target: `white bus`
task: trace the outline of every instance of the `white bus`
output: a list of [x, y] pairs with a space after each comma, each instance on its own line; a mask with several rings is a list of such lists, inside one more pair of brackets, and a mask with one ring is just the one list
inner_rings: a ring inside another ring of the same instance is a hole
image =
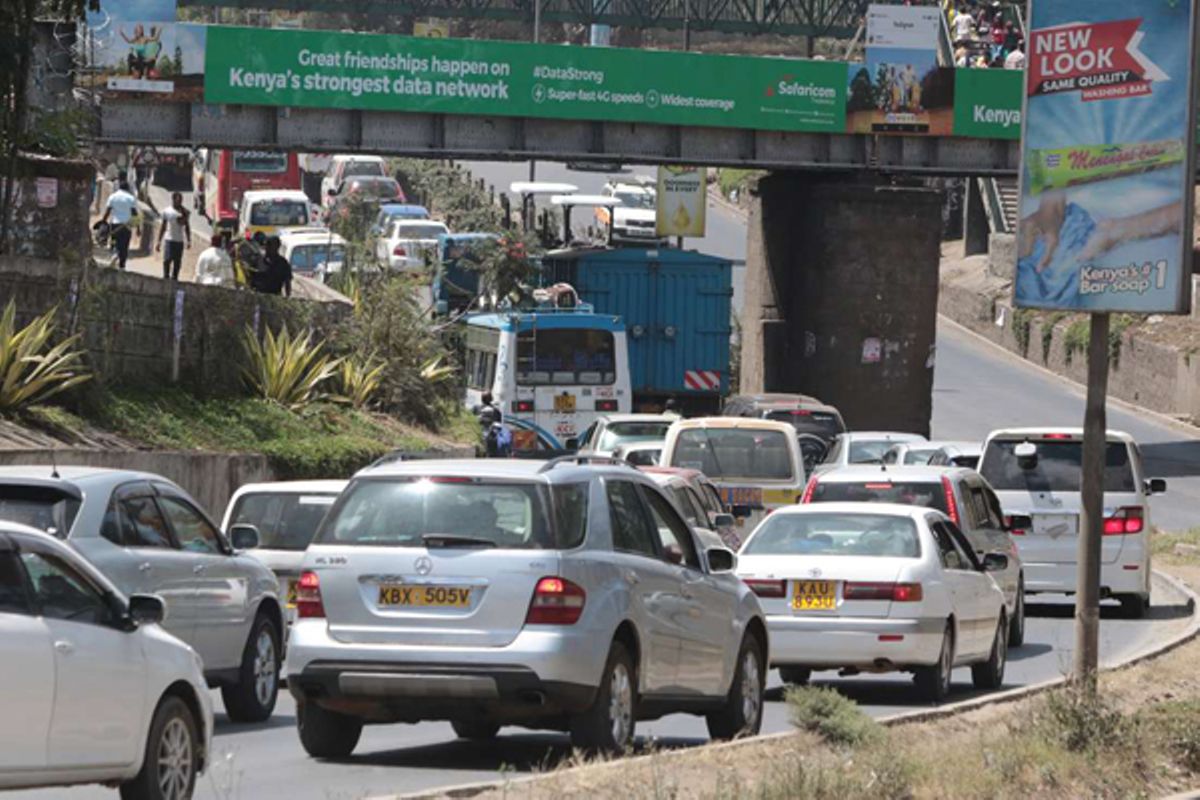
[[601, 415], [630, 412], [632, 403], [625, 325], [618, 316], [594, 314], [591, 306], [582, 303], [573, 309], [541, 309], [534, 311], [505, 311], [473, 315], [465, 320], [467, 390], [465, 400], [468, 409], [477, 409], [485, 392], [490, 392], [513, 436], [514, 452], [562, 451]]

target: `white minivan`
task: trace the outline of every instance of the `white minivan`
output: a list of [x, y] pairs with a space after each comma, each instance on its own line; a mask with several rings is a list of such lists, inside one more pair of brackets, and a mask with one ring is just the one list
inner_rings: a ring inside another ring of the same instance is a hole
[[[1078, 535], [1082, 506], [1081, 487], [1082, 429], [1025, 428], [993, 431], [987, 438], [978, 470], [993, 488], [1006, 515], [1028, 515], [1033, 522], [1030, 530], [1012, 530], [1024, 568], [1026, 594], [1076, 592]], [[1150, 599], [1150, 495], [1166, 492], [1165, 480], [1147, 478], [1140, 450], [1130, 434], [1109, 430], [1107, 435], [1101, 580], [1101, 595], [1119, 601], [1127, 616], [1140, 618], [1148, 611]]]

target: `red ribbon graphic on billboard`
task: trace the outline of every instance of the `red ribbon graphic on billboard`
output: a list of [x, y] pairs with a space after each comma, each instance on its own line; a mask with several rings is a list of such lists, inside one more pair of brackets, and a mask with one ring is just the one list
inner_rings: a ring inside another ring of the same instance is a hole
[[1151, 94], [1151, 82], [1169, 79], [1167, 75], [1138, 49], [1144, 34], [1139, 29], [1142, 19], [1136, 18], [1093, 24], [1069, 24], [1032, 31], [1027, 77], [1027, 94], [1032, 95], [1079, 91], [1084, 101], [1120, 98]]

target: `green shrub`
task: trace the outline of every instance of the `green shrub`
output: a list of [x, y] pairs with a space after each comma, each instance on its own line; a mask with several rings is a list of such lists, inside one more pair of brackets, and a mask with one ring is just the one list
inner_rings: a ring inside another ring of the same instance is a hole
[[797, 728], [815, 733], [832, 744], [856, 746], [877, 740], [882, 733], [879, 724], [865, 714], [857, 704], [832, 689], [813, 687], [793, 687], [787, 691], [785, 698], [789, 708], [792, 724]]
[[392, 448], [379, 441], [356, 435], [335, 435], [300, 439], [286, 438], [271, 440], [260, 445], [261, 452], [267, 456], [279, 480], [346, 478], [389, 452]]
[[378, 392], [386, 364], [377, 360], [372, 354], [363, 359], [357, 358], [347, 358], [341, 362], [338, 371], [338, 377], [340, 392], [337, 399], [348, 404], [357, 409], [362, 409], [368, 406]]
[[314, 343], [311, 329], [303, 334], [290, 335], [285, 324], [277, 335], [268, 328], [261, 342], [250, 325], [245, 330], [243, 343], [247, 364], [243, 371], [248, 384], [258, 396], [292, 410], [297, 410], [323, 397], [322, 387], [336, 372], [342, 360], [326, 354], [321, 343]]
[[1081, 686], [1070, 686], [1049, 693], [1036, 720], [1037, 729], [1048, 740], [1060, 745], [1069, 751], [1090, 754], [1107, 745], [1121, 741], [1128, 732], [1129, 723], [1118, 710], [1114, 709], [1098, 693]]
[[81, 340], [77, 334], [52, 345], [59, 331], [54, 319], [58, 309], [51, 309], [20, 329], [16, 328], [16, 303], [11, 299], [0, 316], [0, 413], [11, 413], [59, 394], [92, 378], [91, 374], [83, 365], [84, 352], [76, 348]]

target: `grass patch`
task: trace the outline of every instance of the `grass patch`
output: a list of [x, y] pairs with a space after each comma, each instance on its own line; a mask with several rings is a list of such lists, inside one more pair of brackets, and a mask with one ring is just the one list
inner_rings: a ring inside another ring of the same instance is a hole
[[882, 729], [877, 722], [865, 714], [857, 704], [832, 688], [820, 687], [793, 687], [786, 692], [786, 699], [792, 724], [800, 729], [815, 733], [830, 744], [854, 747], [876, 741], [881, 737]]
[[745, 192], [751, 182], [766, 173], [761, 170], [730, 168], [719, 168], [717, 172], [718, 185], [724, 197], [729, 197], [731, 192], [736, 189], [741, 194]]
[[1181, 555], [1176, 553], [1176, 546], [1180, 544], [1200, 548], [1200, 528], [1194, 528], [1183, 532], [1167, 532], [1158, 530], [1151, 536], [1151, 543], [1152, 553], [1155, 558], [1164, 558], [1170, 563], [1195, 563], [1200, 560], [1200, 556], [1193, 555]]

